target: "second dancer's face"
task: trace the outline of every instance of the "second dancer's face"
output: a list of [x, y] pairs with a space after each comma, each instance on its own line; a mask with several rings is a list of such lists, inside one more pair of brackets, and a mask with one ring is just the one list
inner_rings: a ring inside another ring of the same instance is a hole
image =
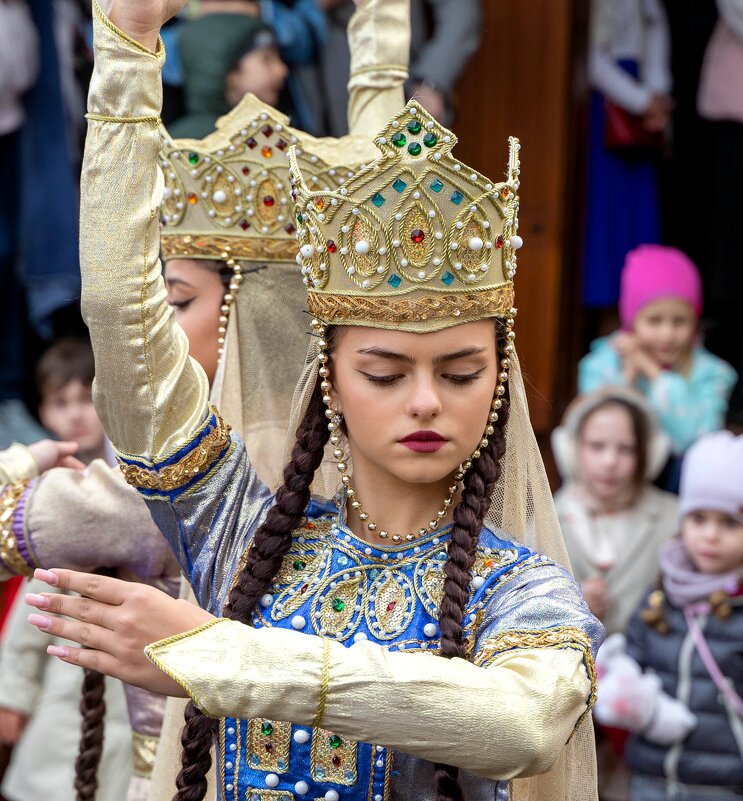
[[379, 470], [407, 483], [435, 483], [449, 477], [477, 448], [486, 427], [497, 382], [497, 357], [494, 325], [492, 319], [463, 324], [436, 332], [423, 334], [359, 327], [339, 327], [334, 341], [331, 366], [335, 405], [344, 416], [355, 474], [361, 469], [380, 476]]
[[167, 293], [167, 301], [174, 309], [176, 319], [183, 329], [189, 339], [189, 353], [203, 368], [210, 383], [213, 381], [218, 361], [218, 334], [220, 311], [225, 292], [224, 284], [219, 272], [196, 260], [186, 259], [170, 259], [165, 266], [165, 281]]

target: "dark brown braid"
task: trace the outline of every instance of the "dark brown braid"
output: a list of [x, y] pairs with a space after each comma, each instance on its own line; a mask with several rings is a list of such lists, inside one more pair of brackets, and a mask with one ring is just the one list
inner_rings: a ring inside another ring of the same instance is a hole
[[[495, 428], [494, 434], [489, 437], [489, 443], [465, 474], [462, 496], [453, 513], [454, 523], [451, 532], [447, 559], [444, 565], [445, 581], [439, 615], [439, 626], [441, 633], [441, 656], [467, 658], [463, 634], [463, 617], [468, 598], [477, 546], [485, 517], [490, 506], [492, 493], [501, 472], [501, 459], [506, 450], [505, 430], [508, 414], [508, 399], [506, 394]], [[437, 801], [463, 801], [463, 795], [458, 778], [459, 768], [438, 762], [435, 766]], [[504, 343], [499, 335], [498, 352], [503, 353], [502, 347]]]
[[75, 779], [76, 801], [94, 801], [98, 786], [97, 772], [103, 750], [105, 709], [105, 675], [86, 668], [84, 674], [80, 707], [82, 718], [79, 750], [75, 765]]
[[[311, 498], [311, 485], [316, 471], [320, 466], [329, 436], [320, 386], [318, 381], [297, 434], [297, 440], [283, 475], [283, 484], [276, 493], [276, 500], [255, 535], [245, 565], [235, 580], [223, 613], [225, 617], [250, 624], [259, 599], [269, 587], [292, 543], [292, 532], [300, 526]], [[186, 723], [182, 735], [182, 768], [176, 781], [178, 790], [173, 801], [202, 801], [206, 792], [206, 776], [211, 766], [211, 750], [216, 722], [203, 714], [190, 702], [186, 709]]]

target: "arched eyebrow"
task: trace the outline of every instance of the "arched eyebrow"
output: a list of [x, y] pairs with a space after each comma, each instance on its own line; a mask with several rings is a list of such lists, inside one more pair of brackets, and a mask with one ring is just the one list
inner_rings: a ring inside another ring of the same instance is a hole
[[[415, 364], [416, 360], [412, 355], [391, 351], [378, 347], [361, 348], [357, 352], [361, 354], [375, 356], [386, 359], [404, 362], [410, 364]], [[437, 364], [453, 361], [482, 353], [486, 351], [486, 347], [476, 347], [472, 346], [453, 352], [442, 354], [434, 358], [434, 363]]]
[[189, 288], [194, 288], [192, 284], [185, 280], [181, 278], [177, 277], [168, 277], [166, 276], [164, 280], [166, 285], [171, 286], [176, 286], [180, 285]]

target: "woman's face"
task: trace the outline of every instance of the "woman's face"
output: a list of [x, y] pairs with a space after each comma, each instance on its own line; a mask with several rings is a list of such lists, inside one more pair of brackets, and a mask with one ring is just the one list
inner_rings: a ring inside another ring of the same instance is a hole
[[619, 404], [610, 404], [599, 408], [588, 415], [580, 429], [577, 446], [579, 480], [590, 494], [603, 504], [614, 505], [631, 494], [637, 468], [637, 443], [630, 413]]
[[330, 366], [334, 405], [344, 416], [355, 472], [366, 470], [368, 475], [387, 475], [408, 483], [434, 483], [448, 477], [478, 446], [487, 423], [497, 382], [496, 336], [492, 319], [463, 324], [434, 333], [420, 334], [360, 327], [338, 327], [334, 341]]
[[167, 293], [167, 301], [174, 309], [176, 319], [187, 335], [189, 342], [189, 353], [203, 368], [210, 383], [213, 381], [218, 361], [218, 337], [219, 319], [225, 291], [222, 279], [219, 273], [196, 260], [188, 259], [171, 259], [166, 263], [164, 276]]

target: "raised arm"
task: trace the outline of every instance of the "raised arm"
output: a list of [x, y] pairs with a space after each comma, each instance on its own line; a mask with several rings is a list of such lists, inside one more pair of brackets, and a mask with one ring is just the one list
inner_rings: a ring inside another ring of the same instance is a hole
[[351, 55], [348, 114], [349, 133], [371, 138], [404, 106], [404, 84], [408, 77], [408, 70], [410, 43], [410, 21], [409, 0], [356, 0], [356, 10], [348, 24], [348, 42]]
[[131, 36], [115, 27], [93, 0], [95, 64], [89, 95], [89, 124], [81, 182], [81, 256], [83, 314], [90, 330], [96, 365], [94, 398], [100, 418], [118, 451], [144, 459], [144, 463], [162, 461], [193, 437], [208, 415], [208, 384], [202, 369], [188, 355], [188, 342], [167, 304], [159, 257], [159, 207], [164, 183], [156, 160], [162, 143], [158, 128], [162, 93], [160, 74], [165, 52], [157, 31], [169, 14], [178, 10], [175, 2], [116, 2], [116, 18]]

